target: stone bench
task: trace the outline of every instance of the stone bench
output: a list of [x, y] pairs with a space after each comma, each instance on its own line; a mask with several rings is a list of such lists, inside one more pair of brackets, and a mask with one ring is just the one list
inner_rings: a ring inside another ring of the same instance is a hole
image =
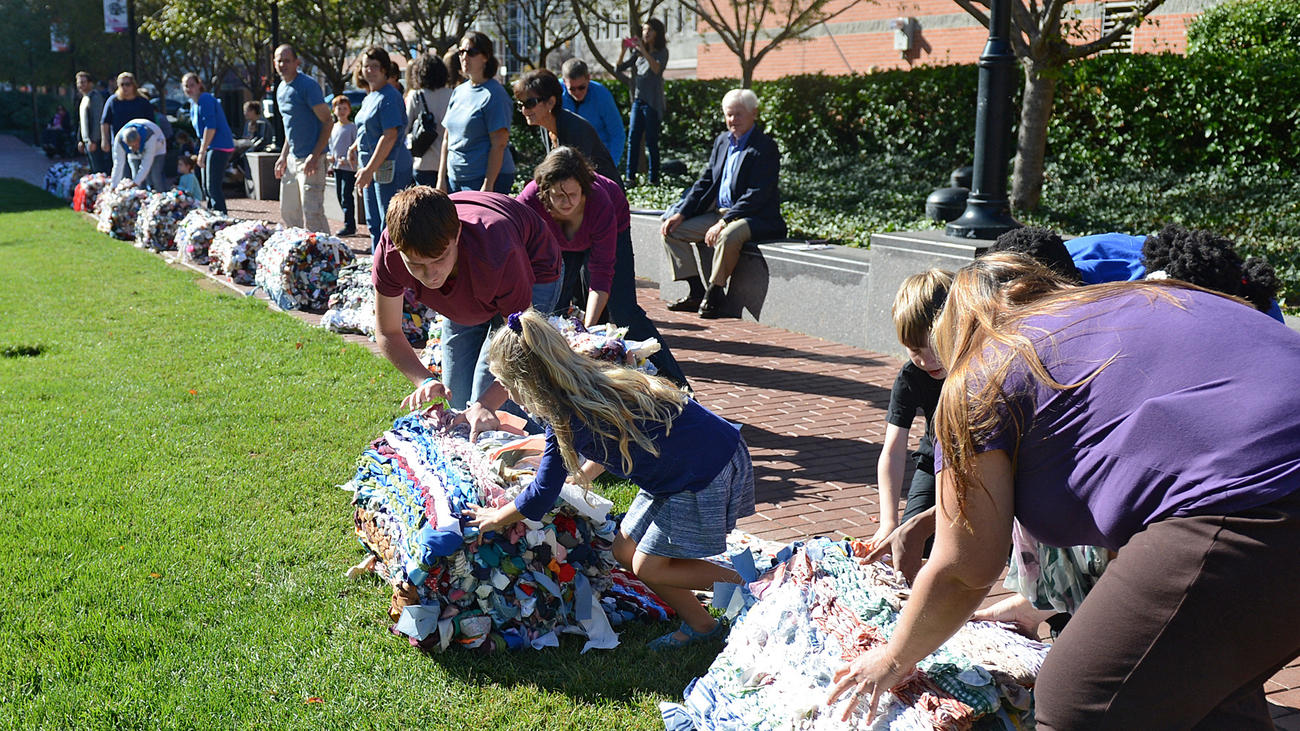
[[[728, 285], [723, 311], [728, 316], [742, 318], [859, 347], [863, 341], [869, 275], [872, 267], [870, 251], [798, 240], [780, 240], [746, 243]], [[632, 215], [632, 234], [638, 276], [659, 284], [659, 296], [668, 302], [684, 296], [688, 291], [685, 283], [671, 281], [671, 270], [659, 232], [661, 221], [659, 212], [637, 210]], [[697, 247], [702, 272], [709, 272], [712, 250], [707, 247]]]

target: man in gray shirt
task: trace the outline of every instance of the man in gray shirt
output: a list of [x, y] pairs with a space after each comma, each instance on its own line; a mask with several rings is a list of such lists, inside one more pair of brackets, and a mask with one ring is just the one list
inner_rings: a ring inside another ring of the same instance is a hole
[[102, 116], [106, 93], [95, 87], [94, 80], [88, 72], [81, 71], [76, 74], [76, 86], [82, 97], [79, 104], [77, 132], [78, 150], [86, 154], [92, 173], [108, 173], [110, 168], [109, 152], [101, 146], [101, 131], [99, 122]]

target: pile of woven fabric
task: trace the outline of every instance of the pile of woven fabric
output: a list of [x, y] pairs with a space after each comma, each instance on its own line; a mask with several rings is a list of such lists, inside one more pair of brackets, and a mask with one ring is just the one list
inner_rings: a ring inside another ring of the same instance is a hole
[[95, 214], [97, 218], [97, 230], [124, 241], [134, 241], [136, 218], [141, 207], [150, 195], [148, 191], [135, 185], [133, 181], [124, 179], [111, 189], [106, 188], [101, 191], [95, 202]]
[[269, 237], [257, 253], [255, 281], [275, 304], [283, 309], [319, 310], [325, 307], [337, 287], [340, 269], [355, 261], [355, 256], [349, 247], [339, 239], [328, 234], [312, 232], [302, 228], [291, 227], [279, 230]]
[[217, 232], [239, 221], [217, 211], [200, 208], [194, 208], [182, 219], [177, 228], [174, 238], [176, 249], [183, 261], [201, 265], [208, 265], [209, 250]]
[[251, 285], [254, 283], [258, 252], [267, 239], [280, 227], [276, 224], [255, 220], [239, 222], [224, 228], [217, 233], [209, 250], [209, 269], [216, 274], [227, 274], [235, 284]]
[[48, 170], [44, 178], [44, 189], [54, 195], [66, 200], [73, 200], [75, 188], [79, 180], [90, 172], [89, 168], [83, 163], [74, 161], [66, 161], [53, 164]]
[[158, 251], [175, 250], [175, 235], [179, 224], [186, 215], [198, 207], [198, 201], [177, 188], [166, 192], [153, 193], [142, 205], [136, 220], [135, 243], [136, 247]]
[[[373, 338], [375, 333], [375, 307], [376, 295], [372, 280], [372, 259], [363, 258], [339, 270], [336, 289], [329, 297], [327, 310], [322, 317], [321, 326], [334, 332], [360, 334]], [[404, 297], [402, 329], [409, 343], [415, 348], [425, 348], [431, 337], [438, 338], [442, 319], [432, 310], [415, 299], [414, 294], [408, 290]]]
[[454, 645], [488, 651], [556, 646], [561, 632], [587, 636], [585, 648], [612, 648], [619, 643], [612, 625], [635, 619], [667, 619], [673, 612], [637, 579], [618, 568], [610, 550], [617, 530], [606, 500], [567, 485], [559, 505], [540, 522], [523, 521], [502, 532], [479, 533], [461, 520], [468, 505], [500, 506], [513, 499], [534, 475], [544, 440], [491, 431], [472, 444], [465, 427], [444, 431], [438, 411], [427, 416], [417, 412], [401, 418], [359, 458], [356, 475], [344, 488], [354, 492], [356, 533], [369, 556], [348, 575], [374, 571], [394, 587], [390, 611], [394, 632], [408, 636], [412, 644], [431, 651]]
[[77, 183], [72, 198], [72, 206], [75, 211], [84, 212], [94, 212], [96, 200], [102, 190], [107, 186], [111, 179], [109, 175], [102, 173], [96, 173], [82, 176]]
[[[823, 729], [866, 728], [869, 699], [863, 699], [845, 722], [841, 720], [851, 701], [845, 696], [827, 708], [834, 673], [868, 650], [889, 640], [908, 592], [900, 575], [884, 564], [855, 558], [852, 542], [817, 539], [802, 546], [767, 578], [747, 585], [756, 601], [734, 602], [742, 607], [724, 648], [707, 672], [687, 686], [682, 703], [660, 705], [668, 731], [727, 729]], [[1013, 730], [1032, 727], [1032, 686], [1049, 648], [995, 623], [970, 622], [919, 665], [915, 673], [892, 693], [885, 694], [872, 729], [916, 730], [981, 728]]]
[[610, 324], [596, 325], [589, 329], [582, 325], [583, 313], [574, 307], [566, 316], [553, 316], [548, 319], [565, 337], [574, 351], [595, 359], [629, 366], [653, 375], [657, 368], [647, 359], [661, 348], [657, 340], [634, 341], [626, 340], [626, 329]]

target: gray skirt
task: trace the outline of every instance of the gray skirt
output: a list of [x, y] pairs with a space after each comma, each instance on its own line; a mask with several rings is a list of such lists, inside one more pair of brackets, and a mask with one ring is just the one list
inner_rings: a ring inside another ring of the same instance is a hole
[[620, 526], [621, 532], [637, 543], [637, 551], [651, 555], [673, 558], [701, 558], [723, 554], [726, 550], [726, 536], [735, 527], [738, 520], [754, 513], [754, 476], [747, 446], [742, 439], [731, 459], [705, 488], [697, 492], [686, 491], [666, 496], [654, 496], [642, 490], [638, 492]]

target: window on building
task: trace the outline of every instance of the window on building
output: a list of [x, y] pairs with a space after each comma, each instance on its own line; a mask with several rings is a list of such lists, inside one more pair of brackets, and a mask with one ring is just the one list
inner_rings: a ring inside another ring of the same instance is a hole
[[[1102, 35], [1110, 34], [1122, 21], [1133, 13], [1135, 6], [1130, 3], [1106, 3], [1102, 9]], [[1131, 27], [1123, 36], [1104, 53], [1132, 53], [1134, 31]]]

